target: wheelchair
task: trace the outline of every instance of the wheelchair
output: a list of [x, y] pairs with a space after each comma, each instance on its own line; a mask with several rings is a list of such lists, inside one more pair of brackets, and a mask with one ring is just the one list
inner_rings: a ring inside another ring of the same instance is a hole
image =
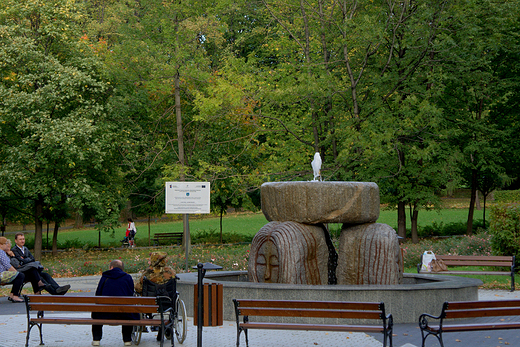
[[[143, 280], [143, 288], [141, 296], [149, 296], [156, 297], [159, 305], [163, 307], [165, 315], [165, 319], [168, 318], [168, 322], [165, 323], [165, 332], [159, 331], [158, 340], [162, 336], [159, 334], [164, 334], [164, 338], [172, 340], [172, 347], [174, 344], [174, 336], [181, 345], [186, 340], [187, 330], [186, 310], [184, 302], [180, 298], [179, 294], [176, 290], [176, 281], [178, 277], [176, 277], [163, 284], [157, 284], [149, 280], [145, 277]], [[132, 334], [132, 340], [135, 345], [139, 345], [141, 338], [142, 332], [148, 332], [147, 326], [134, 326]], [[153, 319], [155, 315], [159, 315], [159, 313], [151, 315], [141, 314], [141, 319]]]

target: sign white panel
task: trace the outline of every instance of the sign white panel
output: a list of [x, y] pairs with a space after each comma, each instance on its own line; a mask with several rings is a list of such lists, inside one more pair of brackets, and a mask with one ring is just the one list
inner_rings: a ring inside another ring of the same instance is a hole
[[166, 182], [165, 213], [180, 214], [195, 214], [210, 213], [210, 182]]

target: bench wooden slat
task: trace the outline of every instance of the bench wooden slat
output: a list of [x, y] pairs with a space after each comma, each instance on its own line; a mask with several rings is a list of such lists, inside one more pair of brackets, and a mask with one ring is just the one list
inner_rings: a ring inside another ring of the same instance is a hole
[[[435, 335], [442, 344], [442, 333], [447, 332], [489, 330], [516, 329], [520, 328], [520, 321], [516, 318], [510, 318], [505, 321], [499, 317], [520, 316], [520, 300], [498, 300], [494, 301], [486, 301], [444, 302], [440, 316], [434, 316], [425, 313], [420, 315], [419, 320], [419, 326], [421, 330], [422, 340], [422, 346], [424, 346], [426, 338], [430, 335]], [[453, 323], [450, 321], [446, 324], [445, 319], [459, 319], [476, 318], [478, 317], [496, 317], [496, 322], [476, 323], [471, 322], [467, 323]], [[438, 323], [430, 325], [428, 321], [432, 319], [439, 320]]]
[[335, 310], [325, 310], [303, 309], [268, 308], [243, 308], [239, 307], [239, 314], [247, 316], [267, 316], [290, 317], [305, 317], [328, 318], [341, 318], [364, 319], [362, 318], [371, 319], [381, 319], [381, 311], [357, 311]]
[[435, 255], [437, 260], [438, 259], [442, 259], [443, 261], [450, 260], [483, 260], [506, 261], [511, 263], [512, 259], [512, 256], [477, 256], [455, 255]]
[[417, 272], [421, 274], [432, 274], [455, 275], [502, 275], [511, 277], [511, 291], [515, 291], [515, 281], [514, 277], [515, 269], [515, 256], [470, 256], [448, 255], [435, 255], [436, 260], [442, 260], [447, 267], [467, 266], [474, 267], [505, 267], [511, 270], [509, 271], [492, 271], [476, 269], [458, 270], [452, 270], [435, 272], [425, 271], [422, 265], [422, 255], [421, 258], [421, 263], [417, 264]]
[[[163, 315], [161, 314], [161, 319], [139, 319], [135, 320], [123, 318], [124, 319], [114, 319], [98, 318], [94, 319], [86, 317], [53, 317], [45, 316], [45, 312], [79, 312], [88, 313], [92, 312], [113, 313], [162, 313], [169, 314], [166, 312], [161, 312], [161, 306], [156, 301], [156, 297], [110, 296], [71, 296], [29, 295], [25, 296], [28, 325], [26, 340], [26, 347], [28, 346], [31, 329], [37, 325], [40, 333], [40, 345], [43, 345], [42, 324], [85, 325], [111, 325], [140, 326], [152, 325], [157, 326], [165, 324]], [[32, 318], [30, 313], [38, 311], [38, 316]], [[160, 346], [162, 347], [164, 343], [164, 334], [160, 340]], [[43, 316], [40, 315], [40, 310], [44, 312]]]
[[306, 308], [325, 309], [348, 310], [379, 310], [380, 303], [366, 302], [339, 302], [323, 301], [323, 302], [299, 300], [268, 300], [270, 301], [262, 300], [239, 300], [239, 308], [244, 307], [261, 307], [265, 308], [269, 307], [274, 308]]
[[477, 309], [471, 310], [473, 309], [457, 310], [449, 310], [445, 311], [447, 319], [456, 318], [468, 318], [481, 317], [504, 316], [509, 316], [520, 315], [520, 307], [508, 307], [504, 308], [483, 308]]
[[37, 303], [82, 303], [105, 304], [138, 305], [156, 305], [156, 297], [145, 297], [123, 296], [118, 297], [106, 296], [74, 296], [70, 295], [64, 296], [42, 295], [29, 295], [28, 297], [30, 304]]
[[383, 326], [357, 325], [339, 325], [317, 324], [306, 324], [284, 323], [254, 322], [256, 323], [240, 323], [240, 326], [246, 329], [251, 329], [296, 330], [324, 331], [339, 331], [348, 332], [352, 331], [361, 332], [383, 332]]
[[448, 302], [448, 310], [454, 310], [475, 309], [479, 308], [502, 307], [520, 307], [520, 300], [490, 300], [486, 301], [468, 301]]
[[[339, 302], [295, 300], [273, 300], [233, 299], [235, 310], [237, 329], [237, 347], [239, 347], [241, 331], [245, 331], [247, 345], [248, 337], [247, 330], [252, 329], [306, 330], [321, 331], [332, 331], [345, 332], [349, 331], [372, 332], [378, 332], [383, 333], [383, 346], [386, 347], [387, 340], [392, 347], [392, 339], [393, 319], [391, 314], [385, 315], [384, 303], [364, 302]], [[301, 318], [346, 319], [352, 319], [363, 320], [363, 324], [356, 324], [350, 320], [347, 325], [344, 321], [327, 321], [323, 324], [310, 321], [285, 323], [273, 322], [251, 322], [250, 317], [291, 317], [296, 319]], [[366, 325], [365, 320], [377, 319], [381, 325]], [[243, 316], [244, 323], [239, 322], [239, 316]]]
[[511, 263], [510, 262], [486, 261], [481, 261], [463, 260], [459, 261], [449, 260], [443, 260], [444, 264], [448, 266], [484, 266], [505, 267], [510, 267]]
[[120, 325], [143, 326], [149, 326], [147, 325], [160, 326], [161, 324], [161, 319], [152, 319], [130, 320], [118, 320], [102, 319], [80, 318], [53, 317], [46, 317], [44, 318], [37, 318], [31, 319], [32, 322], [40, 324], [52, 324], [75, 325]]
[[[471, 331], [494, 330], [520, 329], [520, 323], [482, 323], [480, 324], [475, 324], [453, 325], [443, 325], [442, 330], [445, 332], [452, 332]], [[439, 326], [434, 325], [428, 327], [428, 330], [435, 331], [435, 332], [439, 331]]]
[[117, 305], [95, 304], [79, 304], [61, 303], [57, 304], [53, 303], [30, 303], [28, 308], [32, 311], [46, 311], [89, 312], [102, 312], [125, 313], [157, 313], [158, 309], [158, 305]]

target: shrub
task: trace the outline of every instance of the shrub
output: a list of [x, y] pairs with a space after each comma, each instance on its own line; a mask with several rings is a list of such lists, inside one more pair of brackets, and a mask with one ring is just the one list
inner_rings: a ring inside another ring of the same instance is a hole
[[[422, 238], [426, 237], [439, 236], [446, 236], [465, 235], [467, 231], [466, 222], [456, 222], [446, 223], [440, 222], [441, 223], [433, 222], [432, 224], [422, 227], [418, 227], [418, 236]], [[473, 224], [473, 232], [476, 233], [483, 228], [483, 220], [481, 219], [479, 220], [475, 220]], [[411, 238], [411, 232], [410, 235]]]
[[[215, 229], [210, 229], [208, 230], [200, 230], [193, 234], [191, 240], [192, 244], [220, 244], [220, 232]], [[222, 237], [222, 241], [224, 244], [243, 243], [250, 243], [253, 237], [248, 235], [239, 234], [234, 232], [223, 232]]]
[[405, 268], [406, 267], [415, 267], [420, 261], [421, 255], [426, 251], [432, 251], [436, 254], [471, 255], [491, 255], [492, 253], [490, 242], [491, 234], [484, 232], [482, 232], [471, 236], [466, 236], [452, 237], [440, 240], [426, 239], [417, 244], [407, 243], [400, 246], [403, 250]]
[[493, 251], [498, 255], [516, 255], [516, 266], [520, 265], [520, 205], [516, 204], [497, 204], [491, 208], [489, 229], [492, 235], [491, 244]]
[[520, 190], [510, 190], [508, 191], [496, 191], [494, 192], [494, 196], [495, 202], [507, 203], [511, 203], [520, 202]]

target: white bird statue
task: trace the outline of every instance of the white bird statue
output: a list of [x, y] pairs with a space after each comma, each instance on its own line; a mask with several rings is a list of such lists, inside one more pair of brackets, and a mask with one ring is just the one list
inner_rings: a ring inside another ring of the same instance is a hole
[[316, 152], [313, 160], [311, 163], [313, 169], [313, 173], [314, 177], [313, 181], [316, 181], [318, 176], [320, 179], [321, 182], [321, 173], [320, 173], [322, 162], [319, 152]]

